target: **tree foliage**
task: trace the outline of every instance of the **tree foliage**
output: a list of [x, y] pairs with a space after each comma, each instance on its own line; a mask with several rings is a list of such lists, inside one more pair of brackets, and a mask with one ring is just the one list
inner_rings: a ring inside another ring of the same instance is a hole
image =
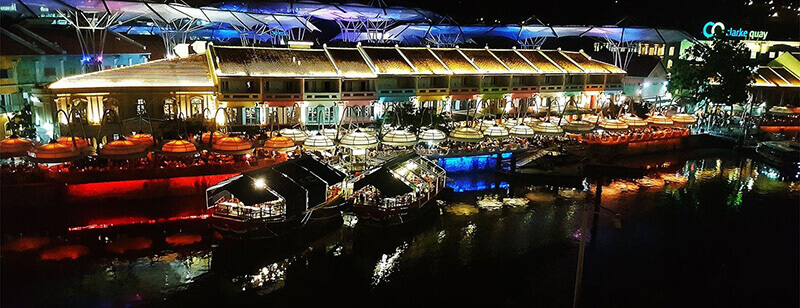
[[417, 134], [422, 127], [436, 128], [446, 132], [449, 131], [449, 124], [451, 121], [448, 117], [436, 111], [436, 108], [423, 107], [417, 108], [409, 101], [404, 103], [397, 103], [391, 106], [384, 115], [384, 122], [400, 129], [405, 129]]
[[729, 105], [737, 103], [745, 103], [748, 99], [748, 86], [754, 79], [755, 67], [750, 59], [750, 52], [742, 42], [725, 38], [721, 33], [713, 38], [709, 45], [701, 44], [696, 44], [688, 48], [685, 56], [677, 61], [670, 70], [670, 78], [668, 88], [676, 100], [683, 105], [691, 105], [703, 102], [710, 102]]
[[6, 129], [11, 131], [13, 135], [27, 138], [32, 139], [36, 137], [36, 129], [33, 122], [33, 115], [31, 109], [32, 108], [28, 105], [18, 111], [16, 111], [10, 116], [9, 121], [6, 125]]

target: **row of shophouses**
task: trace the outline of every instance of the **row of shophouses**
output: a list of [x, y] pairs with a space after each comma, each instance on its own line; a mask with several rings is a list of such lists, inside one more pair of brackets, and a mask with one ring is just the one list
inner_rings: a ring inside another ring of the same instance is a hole
[[299, 48], [227, 47], [208, 45], [186, 57], [153, 61], [141, 64], [64, 78], [50, 85], [44, 99], [55, 102], [54, 109], [66, 111], [53, 116], [59, 123], [85, 124], [90, 130], [105, 121], [146, 118], [156, 123], [161, 120], [182, 119], [236, 127], [303, 124], [311, 127], [327, 125], [369, 122], [379, 117], [394, 103], [407, 102], [456, 115], [479, 109], [483, 113], [515, 112], [521, 107], [541, 111], [549, 108], [561, 110], [568, 105], [586, 109], [594, 109], [610, 103], [621, 103], [624, 99], [622, 82], [626, 71], [607, 63], [595, 60], [584, 53], [557, 50], [489, 49], [411, 47]]

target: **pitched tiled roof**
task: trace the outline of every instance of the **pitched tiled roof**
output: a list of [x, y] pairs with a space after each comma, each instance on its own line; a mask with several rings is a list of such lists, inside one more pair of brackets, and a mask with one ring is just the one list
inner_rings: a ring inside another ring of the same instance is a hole
[[328, 48], [327, 50], [344, 77], [354, 77], [375, 76], [375, 75], [361, 54], [358, 49], [334, 48]]
[[538, 71], [526, 61], [514, 50], [494, 50], [494, 49], [490, 51], [515, 73], [537, 73]]
[[465, 56], [471, 60], [474, 64], [480, 68], [482, 72], [491, 73], [509, 73], [510, 71], [500, 62], [486, 49], [461, 49]]
[[770, 82], [759, 74], [757, 74], [754, 76], [754, 80], [752, 84], [755, 86], [767, 86], [772, 87], [776, 86], [774, 84]]
[[790, 86], [790, 84], [784, 80], [776, 73], [768, 67], [760, 67], [757, 71], [759, 75], [763, 77], [768, 81], [776, 85], [781, 86]]
[[472, 74], [479, 73], [477, 69], [456, 49], [440, 49], [432, 49], [437, 56], [442, 60], [453, 73], [458, 74]]
[[226, 76], [270, 76], [274, 77], [287, 76], [310, 76], [322, 77], [339, 75], [323, 49], [261, 48], [235, 47], [215, 47], [214, 48], [219, 75]]
[[584, 71], [579, 67], [574, 64], [568, 59], [558, 51], [548, 50], [550, 51], [540, 51], [552, 60], [559, 66], [565, 70], [569, 73], [581, 73]]
[[580, 52], [563, 52], [568, 56], [574, 61], [576, 62], [589, 73], [623, 73], [626, 72], [609, 64], [592, 59], [586, 55]]
[[406, 61], [396, 48], [391, 48], [365, 47], [363, 49], [373, 63], [377, 68], [379, 73], [384, 74], [408, 74], [415, 73], [413, 69]]
[[401, 51], [406, 57], [417, 69], [418, 73], [429, 74], [448, 74], [451, 72], [445, 68], [427, 48], [401, 48]]
[[159, 88], [163, 87], [182, 88], [188, 87], [197, 88], [213, 88], [214, 84], [208, 73], [207, 57], [204, 53], [183, 58], [157, 60], [135, 65], [68, 77], [62, 79], [50, 85], [50, 89], [79, 89], [102, 88]]
[[772, 70], [779, 75], [785, 80], [792, 86], [800, 86], [800, 78], [799, 78], [793, 74], [787, 69], [782, 67], [771, 67]]
[[562, 70], [557, 66], [552, 63], [537, 50], [518, 50], [519, 53], [525, 57], [534, 65], [538, 68], [544, 73], [562, 73]]

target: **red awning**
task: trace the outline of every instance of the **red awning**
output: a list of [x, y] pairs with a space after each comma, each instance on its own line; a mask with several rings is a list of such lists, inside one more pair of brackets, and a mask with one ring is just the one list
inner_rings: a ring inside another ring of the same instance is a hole
[[349, 101], [344, 101], [346, 107], [347, 106], [370, 106], [371, 104], [374, 100], [347, 100]]
[[512, 98], [532, 98], [534, 93], [537, 93], [534, 91], [522, 91], [518, 92], [512, 92], [511, 95]]
[[463, 100], [476, 99], [476, 97], [477, 93], [460, 93], [458, 94], [451, 94], [452, 100]]

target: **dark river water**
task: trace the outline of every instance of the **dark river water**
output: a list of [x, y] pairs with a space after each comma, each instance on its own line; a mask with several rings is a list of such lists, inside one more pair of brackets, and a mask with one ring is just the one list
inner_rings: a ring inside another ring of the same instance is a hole
[[144, 204], [96, 204], [67, 209], [3, 212], [3, 237], [0, 279], [1, 307], [119, 307], [142, 306], [187, 307], [308, 307], [315, 305], [359, 307], [366, 306], [521, 306], [572, 307], [581, 237], [587, 238], [578, 305], [582, 307], [672, 307], [677, 306], [798, 307], [800, 284], [800, 210], [800, 183], [782, 180], [786, 175], [752, 159], [729, 153], [714, 153], [657, 166], [647, 179], [613, 180], [604, 187], [599, 215], [591, 215], [594, 188], [587, 182], [581, 187], [528, 186], [523, 182], [510, 182], [490, 172], [453, 175], [450, 185], [457, 191], [441, 210], [405, 228], [389, 230], [365, 229], [348, 216], [345, 223], [309, 230], [308, 234], [281, 242], [224, 243], [215, 238], [198, 215], [204, 214], [202, 199], [166, 200]]

